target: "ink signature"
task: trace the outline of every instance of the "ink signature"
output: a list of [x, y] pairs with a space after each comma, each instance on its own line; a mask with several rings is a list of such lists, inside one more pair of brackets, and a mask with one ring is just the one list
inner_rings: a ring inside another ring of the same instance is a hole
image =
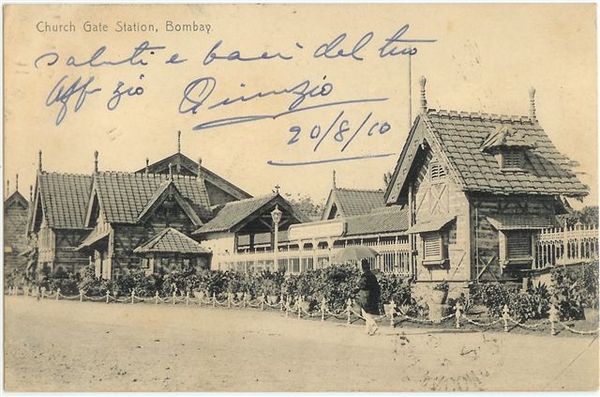
[[71, 83], [67, 82], [70, 76], [66, 75], [61, 78], [50, 92], [46, 99], [45, 103], [47, 107], [57, 104], [60, 106], [55, 122], [57, 126], [63, 121], [68, 111], [68, 105], [71, 98], [76, 97], [73, 111], [76, 112], [83, 106], [88, 95], [101, 91], [101, 88], [92, 88], [91, 86], [95, 79], [92, 75], [84, 83], [82, 77], [79, 77]]

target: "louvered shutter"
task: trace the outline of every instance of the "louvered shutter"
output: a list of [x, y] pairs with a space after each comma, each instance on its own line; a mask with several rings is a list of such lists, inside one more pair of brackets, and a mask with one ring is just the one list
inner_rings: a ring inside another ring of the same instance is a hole
[[424, 260], [437, 259], [442, 259], [442, 245], [441, 236], [436, 233], [432, 234], [427, 234], [423, 235], [424, 247]]
[[531, 237], [530, 233], [526, 232], [512, 232], [507, 235], [507, 255], [508, 259], [523, 258], [527, 258], [531, 256]]
[[432, 182], [442, 179], [446, 174], [446, 172], [444, 168], [440, 163], [436, 161], [432, 161], [429, 166], [430, 172], [430, 178]]

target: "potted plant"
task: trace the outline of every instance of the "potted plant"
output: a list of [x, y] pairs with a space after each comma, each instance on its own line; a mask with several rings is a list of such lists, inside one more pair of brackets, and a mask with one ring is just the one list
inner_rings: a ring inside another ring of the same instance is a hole
[[449, 286], [447, 281], [444, 281], [440, 283], [433, 286], [431, 295], [432, 297], [432, 303], [440, 304], [444, 304], [446, 300], [448, 293]]

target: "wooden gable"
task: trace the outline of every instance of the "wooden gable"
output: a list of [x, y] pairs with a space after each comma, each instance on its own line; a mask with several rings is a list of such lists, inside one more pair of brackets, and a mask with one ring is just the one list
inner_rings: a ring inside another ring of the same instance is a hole
[[173, 183], [169, 183], [156, 193], [159, 193], [146, 206], [139, 216], [138, 221], [164, 224], [168, 226], [172, 224], [180, 224], [191, 223], [196, 227], [200, 227], [203, 223], [185, 198], [181, 194]]

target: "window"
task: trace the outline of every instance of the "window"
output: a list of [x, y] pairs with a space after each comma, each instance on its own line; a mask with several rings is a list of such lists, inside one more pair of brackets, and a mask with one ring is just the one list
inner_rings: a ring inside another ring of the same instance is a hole
[[423, 262], [425, 265], [430, 264], [443, 264], [447, 258], [446, 250], [444, 242], [444, 237], [441, 232], [430, 232], [422, 234], [423, 248]]
[[429, 166], [430, 178], [431, 182], [435, 182], [443, 180], [446, 175], [446, 171], [444, 167], [437, 161], [432, 161]]
[[531, 233], [526, 231], [511, 231], [506, 233], [506, 260], [530, 259], [532, 256], [532, 250]]
[[508, 169], [519, 169], [523, 168], [524, 158], [524, 152], [520, 150], [508, 150], [503, 153], [503, 158], [502, 167]]

